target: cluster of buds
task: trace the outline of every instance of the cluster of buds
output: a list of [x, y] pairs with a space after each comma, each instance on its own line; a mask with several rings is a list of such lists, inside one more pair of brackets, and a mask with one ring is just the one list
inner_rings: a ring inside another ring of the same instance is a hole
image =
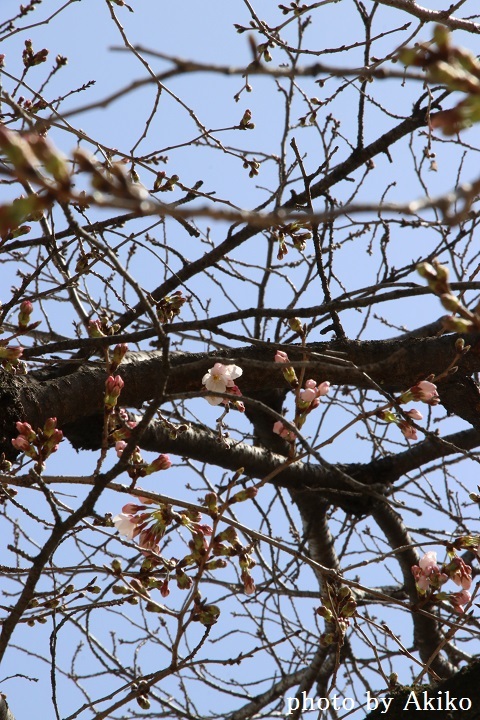
[[43, 210], [51, 204], [47, 197], [41, 197], [36, 193], [32, 193], [27, 197], [22, 195], [11, 202], [0, 206], [0, 237], [2, 241], [7, 241], [28, 234], [31, 230], [31, 226], [23, 223], [39, 221], [43, 216]]
[[294, 17], [298, 16], [307, 10], [309, 6], [305, 5], [307, 4], [300, 5], [300, 3], [293, 1], [287, 6], [281, 4], [278, 6], [280, 10], [281, 9], [283, 14], [286, 15], [292, 12]]
[[243, 165], [244, 169], [249, 169], [249, 177], [252, 178], [258, 175], [259, 173], [260, 166], [259, 162], [255, 159], [250, 160], [244, 156], [243, 159]]
[[318, 407], [320, 403], [320, 398], [328, 394], [330, 387], [330, 383], [325, 381], [317, 385], [316, 380], [310, 379], [305, 382], [305, 387], [298, 392], [298, 396], [296, 400], [296, 406], [295, 425], [300, 429], [305, 422], [307, 416], [310, 412]]
[[112, 427], [109, 439], [115, 443], [124, 440], [128, 440], [131, 436], [131, 432], [137, 425], [137, 420], [131, 420], [127, 411], [123, 408], [117, 408], [115, 415], [113, 415], [111, 419], [112, 423]]
[[252, 546], [244, 547], [241, 543], [235, 530], [232, 526], [228, 526], [227, 528], [216, 535], [213, 539], [212, 548], [212, 552], [214, 556], [232, 558], [237, 556], [241, 573], [241, 579], [246, 594], [251, 596], [255, 591], [255, 583], [250, 571], [256, 564], [256, 561], [251, 557]]
[[126, 200], [142, 201], [148, 198], [148, 192], [144, 186], [137, 180], [135, 172], [129, 173], [125, 167], [123, 162], [111, 162], [109, 159], [106, 170], [94, 157], [82, 148], [77, 148], [73, 154], [73, 158], [77, 165], [80, 171], [90, 174], [92, 187], [99, 192]]
[[239, 126], [238, 124], [239, 129], [246, 130], [255, 128], [255, 123], [251, 122], [252, 114], [251, 110], [247, 109], [244, 113], [241, 120], [240, 121]]
[[[307, 416], [310, 412], [318, 407], [320, 403], [320, 398], [328, 393], [330, 388], [330, 384], [327, 380], [319, 384], [313, 379], [306, 380], [304, 389], [297, 390], [299, 383], [294, 369], [289, 364], [288, 354], [283, 351], [277, 351], [275, 357], [275, 362], [285, 365], [282, 372], [284, 377], [290, 385], [293, 390], [296, 390], [296, 407], [294, 423], [298, 430], [304, 425]], [[290, 442], [294, 442], [295, 438], [295, 433], [284, 425], [282, 421], [277, 421], [273, 427], [273, 432]], [[303, 325], [302, 328], [297, 328], [297, 331], [303, 332]]]
[[[453, 294], [449, 282], [449, 272], [447, 266], [442, 265], [435, 260], [431, 263], [422, 263], [417, 266], [417, 270], [422, 277], [426, 279], [429, 287], [434, 294], [438, 296], [444, 308], [450, 312], [456, 314], [449, 316], [445, 316], [442, 321], [445, 330], [450, 332], [463, 333], [467, 333], [480, 329], [480, 303], [474, 308], [473, 312], [467, 309], [458, 297]], [[468, 352], [469, 347], [464, 349], [464, 352]]]
[[104, 403], [105, 411], [109, 413], [114, 409], [117, 404], [118, 399], [124, 386], [124, 380], [118, 375], [114, 376], [110, 375], [105, 382], [105, 390]]
[[268, 40], [267, 42], [261, 43], [257, 45], [257, 52], [262, 59], [266, 62], [272, 62], [272, 57], [269, 50], [275, 47], [274, 41]]
[[177, 290], [169, 296], [166, 296], [159, 301], [156, 301], [152, 298], [149, 299], [154, 303], [157, 316], [159, 321], [162, 325], [168, 323], [172, 322], [174, 318], [180, 315], [181, 308], [188, 299], [182, 295], [182, 290]]
[[411, 440], [417, 440], [418, 438], [417, 430], [413, 425], [412, 420], [416, 421], [423, 419], [423, 415], [418, 410], [413, 408], [403, 413], [403, 416], [390, 410], [381, 410], [377, 412], [377, 417], [381, 420], [388, 423], [395, 423], [398, 427], [406, 439]]
[[28, 422], [16, 422], [16, 428], [19, 434], [16, 438], [12, 439], [12, 444], [15, 449], [23, 453], [35, 461], [35, 471], [40, 474], [45, 468], [45, 462], [48, 457], [56, 451], [63, 437], [62, 431], [56, 428], [57, 418], [50, 418], [45, 421], [43, 428], [35, 431]]
[[[211, 538], [213, 531], [211, 526], [202, 522], [202, 514], [194, 509], [184, 509], [177, 511], [169, 504], [151, 500], [144, 497], [137, 497], [138, 503], [127, 503], [111, 521], [119, 533], [137, 542], [144, 556], [139, 578], [144, 588], [158, 589], [163, 597], [169, 596], [169, 579], [174, 578], [179, 589], [187, 590], [191, 588], [193, 581], [186, 571], [190, 568], [203, 571], [212, 571], [227, 567], [227, 559], [238, 558], [242, 582], [247, 595], [255, 592], [255, 584], [250, 571], [256, 564], [251, 555], [253, 546], [243, 546], [240, 541], [234, 528], [229, 526], [223, 531]], [[188, 545], [189, 552], [179, 560], [175, 558], [169, 560], [161, 556], [160, 543], [167, 531], [184, 527], [191, 535]], [[215, 520], [220, 515], [218, 494], [214, 493], [207, 493], [204, 503], [208, 513]], [[253, 487], [239, 491], [228, 500], [228, 504], [245, 501], [254, 497], [258, 491]], [[117, 577], [121, 576], [121, 566], [117, 563], [113, 568]]]
[[[64, 156], [42, 135], [32, 133], [23, 135], [19, 133], [8, 129], [0, 122], [0, 150], [13, 167], [15, 173], [20, 180], [33, 181], [49, 191], [55, 190], [56, 195], [65, 193], [69, 190], [71, 183], [71, 178], [68, 165]], [[37, 196], [33, 195], [23, 199], [27, 205], [23, 212], [30, 214], [35, 211], [49, 207], [53, 201], [53, 196], [41, 199]], [[41, 173], [39, 168], [40, 164], [51, 178]]]
[[332, 644], [343, 645], [345, 634], [350, 623], [350, 618], [356, 614], [357, 604], [351, 589], [347, 586], [337, 587], [331, 584], [327, 584], [325, 596], [322, 600], [322, 605], [316, 609], [316, 614], [323, 618], [332, 628], [321, 635], [320, 641], [323, 646], [334, 645]]
[[[206, 570], [212, 570], [226, 566], [226, 561], [221, 558], [208, 560], [209, 546], [207, 539], [212, 533], [212, 527], [201, 522], [202, 516], [198, 511], [185, 509], [181, 511], [174, 510], [171, 505], [139, 497], [138, 500], [143, 504], [129, 503], [124, 506], [121, 513], [114, 517], [112, 521], [119, 533], [137, 542], [145, 557], [141, 571], [141, 576], [144, 581], [148, 580], [149, 587], [159, 589], [162, 596], [166, 597], [169, 593], [169, 578], [174, 575], [178, 589], [188, 590], [192, 585], [192, 578], [184, 571], [190, 567], [201, 567]], [[159, 544], [168, 530], [184, 526], [192, 535], [188, 543], [189, 551], [181, 560], [169, 560], [162, 558]], [[161, 565], [161, 574], [167, 576], [159, 580], [153, 578], [151, 572]], [[148, 509], [149, 505], [156, 505], [155, 509]]]
[[33, 49], [32, 40], [25, 40], [25, 48], [23, 51], [22, 56], [24, 67], [27, 69], [38, 65], [44, 63], [47, 59], [49, 53], [48, 49], [43, 49], [35, 53]]
[[218, 606], [212, 604], [208, 604], [206, 600], [202, 601], [200, 593], [196, 592], [194, 598], [194, 605], [191, 616], [192, 621], [199, 622], [206, 627], [210, 627], [217, 622], [220, 615], [220, 610]]
[[[158, 471], [163, 470], [168, 470], [171, 466], [171, 462], [169, 456], [161, 453], [156, 459], [147, 464], [142, 458], [139, 447], [136, 445], [128, 460], [127, 467], [127, 472], [130, 478], [134, 481]], [[115, 444], [115, 449], [118, 457], [122, 456], [127, 444], [126, 440], [117, 440]]]
[[288, 236], [294, 248], [303, 253], [306, 248], [306, 241], [312, 237], [311, 224], [299, 221], [295, 221], [289, 224], [276, 227], [271, 230], [271, 238], [278, 243], [277, 259], [282, 260], [288, 252], [288, 246], [286, 240]]
[[132, 683], [132, 690], [137, 693], [136, 697], [136, 701], [140, 708], [144, 710], [150, 709], [151, 705], [148, 695], [149, 695], [149, 685], [145, 680], [141, 680], [137, 683]]
[[398, 57], [405, 65], [410, 66], [420, 67], [426, 71], [427, 79], [432, 83], [444, 85], [451, 92], [464, 92], [467, 96], [453, 108], [431, 114], [430, 123], [433, 128], [439, 127], [445, 135], [452, 135], [480, 120], [480, 63], [474, 54], [462, 47], [454, 47], [451, 43], [451, 35], [446, 27], [439, 25], [434, 28], [433, 42], [419, 44], [412, 48], [401, 48]]
[[[235, 365], [225, 365], [221, 363], [217, 363], [203, 376], [202, 383], [208, 391], [216, 393], [224, 393], [234, 396], [241, 397], [242, 393], [234, 381], [243, 374], [243, 370], [239, 367]], [[243, 413], [245, 409], [243, 402], [233, 399], [211, 396], [206, 396], [207, 402], [212, 405], [218, 405], [223, 404], [227, 407], [231, 406]]]
[[[472, 568], [455, 554], [453, 543], [449, 548], [448, 553], [450, 557], [449, 561], [440, 566], [437, 563], [437, 553], [432, 551], [426, 553], [418, 563], [411, 568], [420, 597], [425, 598], [430, 602], [437, 601], [447, 601], [460, 613], [464, 612], [464, 605], [470, 601], [471, 597], [469, 592], [472, 582]], [[440, 592], [440, 588], [450, 579], [462, 589], [458, 592], [452, 593]]]
[[9, 346], [8, 344], [4, 344], [4, 341], [0, 341], [0, 366], [7, 372], [14, 374], [26, 374], [26, 365], [20, 359], [23, 354], [23, 347], [19, 346]]
[[[401, 414], [394, 412], [390, 409], [383, 409], [376, 412], [377, 418], [387, 423], [392, 423], [396, 424], [406, 439], [413, 440], [418, 440], [417, 430], [412, 422], [423, 419], [422, 413], [415, 408], [410, 409]], [[440, 401], [438, 394], [436, 385], [429, 380], [425, 380], [419, 382], [410, 388], [397, 399], [397, 404], [405, 404], [412, 401], [422, 402], [431, 406], [436, 406]]]
[[165, 171], [159, 171], [154, 182], [153, 192], [166, 192], [174, 190], [179, 180], [179, 176], [175, 174], [168, 178]]
[[90, 338], [99, 338], [108, 336], [112, 336], [116, 334], [121, 327], [117, 324], [109, 324], [108, 318], [104, 317], [100, 319], [90, 319], [87, 328], [88, 334]]

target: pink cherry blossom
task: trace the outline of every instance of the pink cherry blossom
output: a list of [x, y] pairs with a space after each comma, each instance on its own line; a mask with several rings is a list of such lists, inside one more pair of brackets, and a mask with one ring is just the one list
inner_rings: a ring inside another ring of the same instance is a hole
[[120, 535], [123, 535], [130, 539], [133, 539], [136, 529], [136, 524], [135, 520], [132, 515], [122, 512], [114, 517], [112, 521]]
[[274, 359], [276, 363], [288, 363], [289, 359], [287, 353], [283, 351], [279, 350], [276, 353], [276, 354]]
[[437, 563], [437, 553], [433, 551], [428, 551], [430, 552], [425, 553], [419, 562], [419, 566], [422, 571], [427, 574], [431, 573], [434, 569], [438, 568]]
[[441, 571], [437, 563], [437, 556], [436, 552], [430, 551], [425, 554], [421, 559], [418, 566], [414, 565], [411, 569], [417, 586], [418, 591], [422, 594], [426, 594], [429, 589], [434, 590], [438, 590], [448, 579], [448, 575]]
[[[243, 374], [243, 370], [239, 367], [235, 365], [225, 365], [221, 363], [217, 363], [203, 376], [202, 383], [206, 389], [212, 392], [226, 393], [231, 391], [230, 388], [237, 388], [232, 393], [239, 395], [238, 389], [233, 381]], [[212, 405], [218, 405], [223, 402], [223, 398], [209, 397], [205, 399]]]

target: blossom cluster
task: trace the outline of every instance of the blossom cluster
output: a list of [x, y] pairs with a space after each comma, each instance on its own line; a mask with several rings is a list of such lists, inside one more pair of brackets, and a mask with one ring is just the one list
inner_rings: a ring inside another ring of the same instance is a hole
[[[119, 533], [137, 542], [145, 558], [143, 562], [140, 577], [141, 581], [160, 590], [163, 598], [169, 594], [169, 580], [174, 577], [179, 588], [188, 590], [192, 585], [192, 580], [187, 573], [188, 569], [211, 571], [226, 567], [228, 559], [237, 558], [240, 569], [240, 575], [246, 594], [252, 594], [255, 590], [255, 584], [250, 571], [257, 564], [251, 556], [252, 546], [243, 547], [234, 528], [230, 526], [213, 537], [213, 528], [208, 524], [203, 523], [201, 513], [193, 509], [176, 510], [169, 504], [139, 496], [136, 502], [127, 503], [119, 514], [111, 520]], [[160, 544], [166, 533], [176, 528], [186, 528], [192, 536], [188, 542], [188, 553], [181, 559], [170, 559], [162, 558]], [[219, 498], [214, 492], [206, 494], [204, 503], [208, 514], [217, 521], [220, 515]], [[255, 486], [238, 491], [227, 500], [229, 505], [251, 499], [257, 492]]]
[[[135, 446], [128, 460], [127, 468], [127, 472], [130, 478], [135, 481], [139, 478], [144, 477], [160, 470], [166, 470], [170, 468], [172, 463], [169, 456], [165, 454], [161, 454], [150, 463], [145, 462], [141, 455], [139, 446]], [[117, 457], [121, 458], [127, 445], [126, 440], [116, 440], [115, 447]]]
[[320, 641], [323, 646], [327, 646], [335, 644], [342, 645], [350, 620], [357, 613], [357, 604], [352, 591], [348, 586], [337, 587], [331, 583], [327, 583], [325, 595], [322, 599], [322, 605], [316, 609], [316, 613], [332, 626], [331, 630], [324, 633], [320, 636]]
[[23, 300], [19, 307], [18, 318], [14, 334], [9, 339], [0, 341], [0, 367], [11, 374], [24, 375], [27, 371], [26, 363], [21, 360], [23, 355], [24, 349], [21, 345], [9, 345], [10, 340], [14, 339], [28, 331], [35, 329], [41, 322], [30, 322], [34, 307], [30, 300]]
[[[144, 576], [160, 565], [162, 578], [155, 586], [159, 589], [162, 596], [167, 597], [170, 591], [168, 586], [170, 577], [174, 575], [179, 589], [190, 589], [193, 580], [186, 574], [185, 569], [192, 565], [199, 566], [206, 557], [209, 547], [206, 537], [212, 534], [212, 529], [209, 525], [200, 523], [201, 514], [195, 511], [185, 510], [179, 512], [173, 509], [171, 505], [164, 503], [157, 503], [145, 497], [138, 497], [141, 504], [129, 503], [122, 507], [122, 512], [114, 517], [112, 521], [119, 533], [137, 542], [145, 557], [142, 567], [142, 572]], [[182, 559], [168, 561], [161, 557], [160, 543], [168, 530], [174, 527], [185, 527], [191, 532], [191, 539], [188, 544], [190, 552]], [[207, 565], [207, 570], [225, 566], [226, 562], [216, 560]], [[146, 506], [157, 506], [152, 510]]]
[[35, 461], [35, 468], [36, 472], [41, 473], [45, 468], [45, 460], [53, 453], [57, 451], [59, 444], [63, 438], [63, 432], [56, 427], [57, 423], [57, 418], [50, 418], [46, 420], [43, 428], [35, 431], [29, 423], [20, 421], [16, 423], [16, 428], [19, 434], [16, 438], [12, 439], [12, 444], [15, 449], [23, 453]]
[[[464, 605], [470, 601], [471, 597], [469, 591], [472, 584], [472, 568], [459, 557], [454, 555], [449, 562], [439, 566], [437, 562], [437, 552], [429, 551], [423, 556], [417, 565], [413, 565], [411, 569], [416, 583], [417, 590], [420, 596], [438, 600], [446, 600], [460, 613], [464, 611]], [[462, 589], [458, 592], [452, 593], [439, 592], [442, 587], [449, 579]]]

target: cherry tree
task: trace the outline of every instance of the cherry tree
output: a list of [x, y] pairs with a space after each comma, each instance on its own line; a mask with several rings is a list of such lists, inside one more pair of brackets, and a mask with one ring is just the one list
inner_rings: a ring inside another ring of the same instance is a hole
[[404, 717], [409, 710], [462, 711], [465, 718], [479, 718], [477, 582], [480, 549], [478, 466], [480, 439], [480, 287], [477, 243], [480, 64], [474, 52], [480, 27], [477, 3], [465, 0], [428, 9], [411, 0], [351, 0], [277, 4], [263, 0], [201, 3], [76, 2], [7, 1], [10, 17], [0, 24], [2, 86], [0, 128], [1, 203], [0, 478], [2, 557], [0, 719], [31, 710], [57, 719], [146, 717], [193, 718]]

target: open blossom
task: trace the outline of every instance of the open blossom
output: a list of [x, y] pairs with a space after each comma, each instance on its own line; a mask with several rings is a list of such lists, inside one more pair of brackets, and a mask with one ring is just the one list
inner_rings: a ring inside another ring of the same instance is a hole
[[[209, 370], [203, 377], [202, 382], [206, 389], [212, 392], [226, 393], [229, 392], [237, 396], [241, 394], [238, 388], [235, 384], [234, 380], [243, 374], [243, 370], [239, 367], [235, 365], [225, 365], [221, 363], [215, 363], [214, 367]], [[205, 397], [209, 404], [214, 405], [218, 405], [225, 401], [223, 398], [213, 397]]]
[[419, 562], [419, 566], [415, 565], [411, 568], [416, 584], [418, 590], [420, 594], [425, 594], [430, 588], [437, 589], [448, 580], [448, 575], [442, 573], [437, 563], [437, 556], [436, 552], [430, 551], [425, 554]]
[[136, 529], [137, 522], [133, 515], [122, 512], [114, 517], [112, 521], [120, 535], [123, 535], [130, 539], [133, 539]]

